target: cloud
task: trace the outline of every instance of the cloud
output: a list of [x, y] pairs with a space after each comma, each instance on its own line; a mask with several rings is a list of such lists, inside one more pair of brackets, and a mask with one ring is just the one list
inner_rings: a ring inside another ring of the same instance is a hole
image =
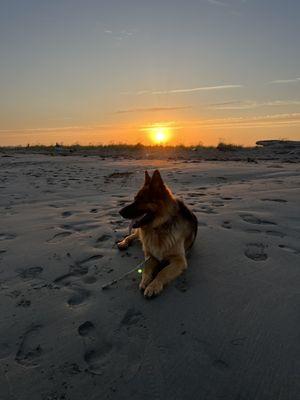
[[[300, 126], [300, 113], [288, 113], [284, 114], [278, 114], [247, 117], [238, 117], [220, 118], [197, 120], [175, 121], [163, 121], [157, 124], [160, 126], [167, 126], [174, 130], [180, 130], [184, 129], [187, 131], [190, 129], [206, 129], [211, 130], [227, 129], [234, 130], [232, 129], [257, 128], [270, 128], [283, 127]], [[153, 125], [152, 124], [140, 127], [140, 131], [148, 131]]]
[[170, 89], [168, 90], [142, 90], [135, 92], [122, 92], [122, 94], [127, 94], [132, 95], [130, 94], [141, 95], [159, 95], [174, 94], [189, 93], [193, 93], [203, 91], [209, 91], [222, 90], [239, 88], [243, 88], [245, 86], [238, 84], [228, 84], [224, 85], [208, 86], [189, 88]]
[[218, 110], [238, 110], [253, 109], [262, 107], [291, 106], [296, 106], [300, 105], [300, 100], [278, 100], [262, 102], [258, 102], [249, 100], [245, 101], [235, 101], [220, 103], [214, 103], [209, 105], [208, 108]]
[[268, 115], [249, 117], [235, 117], [225, 118], [209, 119], [198, 121], [191, 121], [183, 122], [180, 127], [182, 128], [185, 127], [195, 128], [220, 129], [228, 128], [232, 129], [249, 128], [281, 127], [284, 126], [296, 126], [300, 125], [300, 113], [286, 113], [284, 114], [278, 114]]
[[121, 41], [124, 39], [128, 38], [136, 34], [136, 30], [128, 30], [122, 29], [124, 30], [118, 30], [114, 31], [110, 29], [105, 29], [104, 32], [106, 35], [110, 35], [110, 37], [116, 40]]
[[240, 11], [236, 10], [235, 7], [238, 6], [239, 8], [244, 5], [245, 5], [247, 0], [239, 0], [239, 3], [241, 4], [234, 4], [220, 0], [206, 0], [206, 2], [213, 6], [221, 7], [221, 8], [229, 10], [230, 14], [238, 16], [240, 16], [242, 15]]
[[139, 112], [154, 112], [169, 111], [173, 111], [177, 110], [188, 109], [192, 107], [190, 106], [179, 106], [177, 107], [159, 107], [139, 108], [120, 110], [116, 111], [115, 114], [136, 113]]
[[226, 89], [239, 88], [243, 87], [242, 85], [228, 84], [226, 85], [210, 86], [200, 87], [190, 88], [178, 89], [174, 89], [166, 91], [157, 91], [153, 92], [153, 94], [157, 94], [182, 93], [189, 93], [201, 91], [205, 91], [220, 90]]
[[299, 83], [300, 81], [300, 77], [295, 77], [297, 78], [287, 79], [282, 79], [270, 81], [269, 84], [277, 84], [294, 83]]
[[214, 5], [218, 6], [227, 7], [230, 5], [222, 1], [216, 0], [207, 0], [208, 3]]
[[8, 129], [0, 129], [0, 134], [3, 133], [36, 133], [38, 134], [44, 132], [56, 132], [75, 131], [79, 131], [96, 130], [94, 129], [101, 130], [107, 130], [112, 128], [112, 126], [108, 125], [87, 125], [83, 126], [71, 126], [49, 127], [44, 127], [30, 128]]

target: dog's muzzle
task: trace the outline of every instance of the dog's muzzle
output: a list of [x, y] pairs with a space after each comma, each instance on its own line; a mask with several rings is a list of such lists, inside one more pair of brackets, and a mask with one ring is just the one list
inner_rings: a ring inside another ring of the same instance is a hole
[[151, 212], [144, 212], [140, 210], [137, 210], [136, 206], [133, 204], [131, 204], [121, 209], [119, 212], [122, 217], [126, 219], [131, 219], [132, 221], [131, 227], [134, 228], [139, 228], [143, 226], [148, 224], [154, 220], [154, 214]]
[[135, 219], [134, 218], [132, 228], [139, 228], [149, 224], [150, 223], [154, 220], [154, 214], [150, 212], [148, 212], [144, 214], [139, 218]]

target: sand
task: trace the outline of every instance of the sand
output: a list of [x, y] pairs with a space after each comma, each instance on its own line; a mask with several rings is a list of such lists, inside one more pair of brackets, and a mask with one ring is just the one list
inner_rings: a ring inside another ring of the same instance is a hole
[[[295, 400], [300, 392], [299, 366], [300, 234], [299, 199], [300, 164], [263, 161], [256, 163], [232, 162], [185, 162], [150, 160], [103, 160], [97, 157], [59, 156], [13, 154], [9, 157], [0, 157], [0, 316], [0, 400], [84, 400], [116, 399], [229, 400]], [[119, 252], [114, 242], [128, 232], [128, 223], [119, 216], [118, 210], [129, 201], [141, 184], [145, 168], [159, 168], [168, 186], [193, 209], [199, 219], [199, 233], [189, 260], [189, 269], [154, 300], [145, 300], [138, 290], [139, 275], [135, 272], [104, 292], [101, 286], [136, 266], [143, 258], [139, 242], [125, 252]]]

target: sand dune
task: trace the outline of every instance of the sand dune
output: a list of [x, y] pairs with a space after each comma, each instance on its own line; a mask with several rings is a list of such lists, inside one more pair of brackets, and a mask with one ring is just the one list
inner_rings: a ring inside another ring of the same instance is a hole
[[[299, 395], [299, 330], [300, 236], [299, 198], [300, 165], [268, 161], [254, 163], [232, 162], [200, 162], [191, 163], [161, 160], [103, 160], [91, 157], [53, 157], [45, 155], [16, 154], [11, 157], [0, 157], [0, 291], [1, 295], [0, 378], [0, 400], [109, 399], [187, 399], [294, 400]], [[175, 193], [186, 201], [197, 215], [199, 222], [199, 234], [190, 257], [188, 272], [172, 284], [156, 299], [147, 302], [138, 291], [139, 274], [133, 273], [108, 290], [101, 290], [102, 285], [130, 270], [143, 259], [140, 245], [136, 244], [124, 253], [119, 252], [114, 242], [128, 232], [128, 223], [119, 216], [118, 211], [133, 195], [141, 183], [146, 169], [159, 168], [165, 180]]]

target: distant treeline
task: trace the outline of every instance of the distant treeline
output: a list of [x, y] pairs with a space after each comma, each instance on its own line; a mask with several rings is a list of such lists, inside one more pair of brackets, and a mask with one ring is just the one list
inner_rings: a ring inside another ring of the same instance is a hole
[[134, 144], [127, 144], [123, 143], [115, 144], [82, 145], [78, 144], [66, 145], [62, 143], [57, 143], [54, 145], [30, 144], [24, 146], [20, 145], [16, 146], [0, 146], [0, 149], [6, 149], [25, 150], [27, 149], [39, 151], [52, 151], [57, 152], [65, 150], [72, 152], [93, 150], [120, 151], [128, 151], [132, 152], [141, 151], [150, 150], [167, 151], [176, 149], [177, 150], [196, 151], [202, 149], [216, 149], [220, 151], [232, 151], [244, 149], [245, 147], [241, 145], [221, 142], [216, 146], [207, 146], [200, 144], [187, 146], [182, 144], [174, 145], [145, 145], [140, 143]]

